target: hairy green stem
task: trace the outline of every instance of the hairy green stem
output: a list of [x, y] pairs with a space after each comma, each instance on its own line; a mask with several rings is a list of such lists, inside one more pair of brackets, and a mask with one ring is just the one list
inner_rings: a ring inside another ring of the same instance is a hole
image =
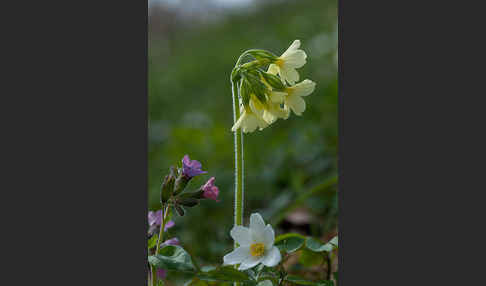
[[[243, 225], [243, 202], [244, 198], [243, 183], [243, 137], [242, 130], [240, 129], [234, 132], [235, 172], [235, 193], [234, 216], [234, 225]], [[237, 90], [237, 83], [231, 79], [232, 88], [233, 108], [233, 115], [234, 122], [235, 124], [240, 115], [239, 102]], [[239, 286], [241, 283], [234, 283], [235, 286]], [[237, 248], [239, 244], [235, 243], [234, 247]]]
[[[165, 207], [164, 213], [163, 213], [161, 225], [157, 243], [156, 248], [155, 254], [156, 256], [159, 252], [161, 242], [163, 242], [163, 236], [166, 223], [166, 220], [169, 208], [169, 207], [168, 203]], [[152, 281], [151, 285], [154, 286], [158, 285], [157, 284], [157, 278], [156, 271], [155, 267], [152, 266]]]

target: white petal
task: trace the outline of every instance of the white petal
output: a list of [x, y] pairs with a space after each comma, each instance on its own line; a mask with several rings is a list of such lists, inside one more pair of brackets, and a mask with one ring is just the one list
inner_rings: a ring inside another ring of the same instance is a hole
[[268, 125], [269, 127], [269, 123], [267, 122], [262, 118], [258, 118], [258, 124], [259, 130], [261, 130], [267, 127]]
[[244, 133], [252, 132], [257, 128], [258, 124], [257, 118], [252, 114], [250, 114], [246, 116], [244, 121], [242, 123], [242, 129]]
[[307, 56], [305, 52], [302, 50], [297, 50], [287, 54], [283, 59], [285, 67], [286, 66], [292, 67], [295, 68], [299, 68], [305, 65]]
[[241, 264], [238, 269], [241, 270], [245, 270], [253, 267], [260, 263], [263, 259], [263, 257], [254, 257], [250, 255], [250, 256], [245, 259]]
[[234, 226], [230, 232], [230, 234], [234, 241], [236, 241], [239, 245], [244, 246], [248, 246], [252, 243], [250, 229], [245, 227], [237, 225], [239, 226]]
[[225, 265], [232, 265], [241, 263], [246, 260], [250, 255], [251, 257], [249, 246], [241, 246], [236, 249], [223, 257], [223, 260]]
[[284, 99], [287, 94], [288, 93], [284, 92], [272, 91], [270, 94], [270, 98], [272, 102], [278, 103], [282, 103]]
[[281, 255], [279, 250], [275, 245], [271, 250], [267, 252], [262, 261], [263, 264], [269, 267], [273, 267], [277, 265], [281, 260]]
[[316, 83], [310, 80], [306, 79], [305, 80], [299, 83], [292, 87], [291, 88], [293, 91], [292, 95], [302, 96], [306, 96], [310, 94], [314, 91], [316, 84]]
[[277, 65], [275, 64], [270, 64], [268, 69], [267, 72], [268, 73], [275, 75], [279, 72], [279, 69]]
[[274, 231], [271, 225], [269, 223], [265, 228], [263, 234], [263, 242], [265, 246], [265, 249], [270, 249], [273, 247], [275, 236]]
[[293, 68], [289, 67], [285, 67], [281, 69], [280, 70], [280, 74], [282, 78], [282, 79], [286, 80], [289, 84], [294, 85], [299, 79], [299, 75], [297, 71]]
[[255, 99], [256, 100], [251, 99], [249, 103], [249, 105], [254, 114], [260, 117], [263, 116], [263, 112], [264, 112], [263, 106], [260, 102]]
[[299, 96], [293, 95], [286, 97], [286, 103], [295, 114], [300, 116], [305, 110], [306, 106], [305, 101]]
[[263, 238], [263, 234], [265, 227], [265, 223], [263, 219], [259, 213], [252, 213], [250, 219], [250, 228], [252, 235], [253, 238], [255, 242], [262, 242]]
[[299, 48], [301, 44], [300, 40], [294, 40], [294, 41], [289, 47], [281, 56], [281, 58], [284, 57], [291, 52], [295, 51], [295, 50], [299, 49]]

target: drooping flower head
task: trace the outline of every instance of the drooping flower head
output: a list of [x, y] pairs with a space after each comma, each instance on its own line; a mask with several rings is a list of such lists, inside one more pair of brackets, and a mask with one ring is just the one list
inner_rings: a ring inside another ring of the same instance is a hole
[[202, 188], [203, 192], [204, 190], [203, 196], [204, 198], [211, 199], [217, 201], [219, 201], [217, 198], [219, 194], [219, 190], [217, 186], [214, 185], [215, 177], [211, 177]]
[[[300, 40], [295, 40], [285, 52], [279, 57], [269, 52], [262, 50], [249, 50], [243, 53], [238, 60], [237, 65], [231, 75], [233, 86], [238, 83], [239, 89], [238, 95], [240, 107], [240, 116], [235, 122], [231, 130], [236, 132], [240, 127], [244, 133], [254, 132], [257, 128], [261, 130], [272, 124], [280, 118], [285, 119], [289, 117], [291, 110], [297, 115], [301, 115], [305, 108], [305, 102], [301, 97], [308, 95], [314, 90], [315, 83], [309, 80], [296, 84], [299, 80], [299, 74], [296, 69], [301, 68], [306, 62], [307, 55], [303, 50], [299, 49], [301, 44]], [[253, 56], [255, 60], [240, 65], [240, 59], [248, 55]], [[262, 69], [268, 64], [267, 73]]]
[[274, 63], [270, 65], [268, 69], [268, 73], [275, 74], [279, 75], [283, 82], [287, 82], [291, 85], [295, 84], [299, 79], [299, 75], [296, 69], [302, 67], [306, 62], [307, 55], [303, 50], [299, 49], [300, 45], [300, 40], [295, 40], [291, 45]]
[[245, 270], [253, 267], [261, 263], [269, 267], [275, 267], [281, 260], [281, 255], [279, 249], [274, 245], [275, 235], [272, 226], [268, 224], [266, 225], [260, 214], [255, 213], [250, 216], [250, 224], [249, 228], [241, 226], [234, 226], [230, 233], [231, 237], [239, 244], [239, 247], [230, 253], [224, 256], [224, 264], [231, 265], [240, 264], [238, 270]]
[[189, 156], [185, 155], [182, 160], [182, 171], [183, 175], [189, 178], [191, 178], [198, 175], [207, 173], [207, 171], [202, 171], [202, 166], [200, 162], [196, 160], [190, 160]]

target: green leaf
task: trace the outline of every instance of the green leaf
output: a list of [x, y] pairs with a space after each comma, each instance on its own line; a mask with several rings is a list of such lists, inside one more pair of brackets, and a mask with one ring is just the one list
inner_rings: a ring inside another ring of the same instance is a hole
[[335, 248], [334, 247], [331, 243], [323, 244], [319, 241], [317, 239], [310, 237], [309, 236], [306, 240], [306, 247], [311, 250], [315, 252], [322, 252], [324, 251], [329, 252], [333, 250]]
[[148, 241], [147, 245], [149, 250], [156, 246], [158, 238], [158, 235], [156, 234], [154, 234]]
[[328, 280], [324, 280], [316, 281], [316, 282], [303, 279], [303, 278], [296, 276], [290, 275], [286, 277], [285, 280], [286, 281], [294, 283], [298, 285], [303, 285], [322, 286], [334, 286], [334, 285], [333, 281]]
[[302, 248], [301, 253], [299, 258], [299, 262], [303, 265], [307, 267], [311, 267], [313, 266], [322, 264], [324, 261], [324, 257], [321, 253], [317, 253], [310, 250], [306, 248]]
[[191, 271], [195, 271], [195, 267], [190, 256], [182, 247], [174, 245], [169, 245], [164, 247], [160, 250], [158, 255], [149, 256], [148, 259], [149, 263], [157, 268], [160, 268], [168, 270]]
[[251, 278], [246, 273], [238, 271], [232, 266], [224, 266], [205, 272], [201, 272], [196, 275], [202, 280], [213, 281], [239, 282], [252, 282]]
[[256, 285], [259, 286], [273, 286], [273, 283], [269, 280], [265, 280], [260, 282]]
[[305, 241], [305, 237], [301, 235], [294, 233], [288, 233], [290, 234], [286, 234], [278, 236], [275, 240], [275, 244], [273, 244], [279, 248], [279, 249], [288, 253], [290, 253], [294, 252], [298, 250], [303, 246]]
[[338, 281], [338, 272], [334, 272], [333, 274], [336, 281], [337, 283]]

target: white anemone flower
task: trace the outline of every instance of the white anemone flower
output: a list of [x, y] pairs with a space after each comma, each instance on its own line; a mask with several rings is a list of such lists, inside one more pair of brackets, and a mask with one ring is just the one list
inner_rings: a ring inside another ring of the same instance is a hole
[[291, 85], [295, 84], [299, 79], [299, 75], [296, 69], [302, 67], [306, 62], [307, 55], [304, 51], [299, 49], [300, 45], [300, 40], [295, 40], [287, 50], [272, 64], [270, 64], [267, 72], [275, 75], [278, 74], [284, 83], [287, 82]]
[[257, 127], [261, 130], [269, 125], [269, 124], [258, 115], [253, 112], [250, 108], [246, 108], [242, 107], [240, 109], [241, 113], [239, 118], [230, 130], [234, 132], [240, 128], [244, 131], [242, 132], [247, 133], [255, 131]]
[[305, 80], [293, 86], [286, 88], [286, 91], [288, 95], [284, 98], [284, 102], [285, 106], [290, 108], [295, 114], [300, 116], [305, 110], [306, 106], [304, 99], [302, 97], [306, 96], [310, 94], [314, 91], [316, 83], [310, 80], [306, 79]]
[[224, 256], [224, 264], [231, 265], [240, 264], [238, 270], [245, 270], [253, 267], [261, 263], [269, 267], [275, 267], [281, 260], [281, 255], [279, 249], [274, 245], [275, 235], [272, 226], [268, 224], [266, 225], [260, 214], [255, 213], [250, 216], [250, 224], [249, 228], [241, 226], [234, 226], [230, 233], [231, 236], [240, 246], [232, 252]]

